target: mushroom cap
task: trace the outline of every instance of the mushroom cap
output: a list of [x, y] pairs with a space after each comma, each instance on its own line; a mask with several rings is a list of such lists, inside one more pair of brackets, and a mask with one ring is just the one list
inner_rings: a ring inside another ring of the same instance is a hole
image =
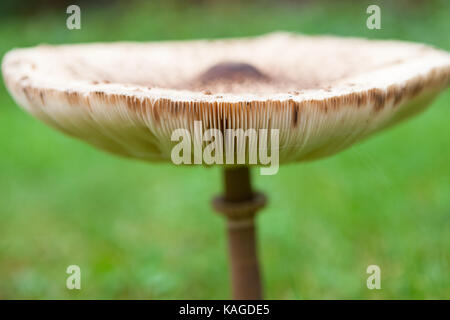
[[32, 48], [11, 50], [3, 59], [2, 70], [6, 85], [16, 102], [33, 115], [51, 126], [105, 150], [121, 155], [153, 161], [170, 161], [172, 147], [177, 143], [171, 140], [172, 131], [184, 127], [193, 133], [195, 121], [201, 121], [203, 129], [279, 129], [279, 163], [314, 159], [334, 154], [371, 134], [423, 110], [436, 95], [450, 84], [450, 55], [446, 52], [424, 45], [398, 41], [383, 41], [325, 36], [308, 36], [286, 33], [273, 33], [253, 38], [139, 43], [86, 44], [53, 46], [43, 45]]

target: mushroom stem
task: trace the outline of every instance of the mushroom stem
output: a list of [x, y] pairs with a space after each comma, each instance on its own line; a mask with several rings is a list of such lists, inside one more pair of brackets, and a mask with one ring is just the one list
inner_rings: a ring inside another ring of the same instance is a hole
[[265, 198], [261, 193], [257, 193], [252, 190], [249, 170], [246, 166], [237, 168], [226, 168], [224, 171], [224, 177], [225, 191], [223, 196], [215, 198], [213, 204], [216, 210], [224, 214], [227, 220], [227, 231], [230, 263], [233, 298], [241, 300], [262, 299], [262, 290], [259, 263], [257, 255], [255, 217], [257, 211], [265, 205]]

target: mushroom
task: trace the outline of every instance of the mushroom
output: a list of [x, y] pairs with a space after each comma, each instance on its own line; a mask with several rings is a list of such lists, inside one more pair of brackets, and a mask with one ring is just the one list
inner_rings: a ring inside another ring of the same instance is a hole
[[[6, 85], [16, 102], [37, 118], [65, 133], [83, 140], [99, 148], [119, 155], [151, 161], [170, 162], [175, 143], [172, 138], [173, 131], [181, 128], [193, 135], [196, 123], [201, 125], [200, 134], [212, 128], [222, 133], [229, 129], [279, 130], [278, 158], [280, 163], [312, 160], [332, 155], [376, 132], [388, 127], [425, 109], [436, 95], [450, 84], [450, 54], [425, 45], [398, 41], [374, 41], [362, 39], [325, 36], [305, 36], [287, 33], [274, 33], [253, 38], [143, 43], [90, 44], [49, 46], [12, 50], [3, 58], [2, 69]], [[252, 189], [249, 172], [249, 151], [244, 150], [246, 163], [224, 163], [225, 194], [214, 199], [213, 206], [227, 218], [233, 297], [239, 299], [258, 299], [262, 296], [255, 238], [255, 213], [266, 204], [264, 195]]]

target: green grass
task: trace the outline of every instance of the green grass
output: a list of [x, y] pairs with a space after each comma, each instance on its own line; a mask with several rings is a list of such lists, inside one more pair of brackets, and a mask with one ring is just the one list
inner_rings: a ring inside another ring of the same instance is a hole
[[[212, 196], [220, 192], [220, 168], [182, 168], [169, 165], [156, 165], [122, 159], [100, 152], [81, 142], [64, 136], [32, 118], [18, 108], [0, 82], [0, 298], [194, 298], [229, 298], [228, 267], [222, 218], [212, 212], [209, 203]], [[276, 176], [255, 176], [255, 184], [269, 195], [270, 203], [259, 219], [260, 250], [267, 298], [296, 299], [346, 298], [353, 299], [415, 299], [450, 298], [450, 142], [449, 138], [450, 94], [448, 90], [436, 100], [429, 111], [328, 159], [312, 163], [285, 165]], [[398, 1], [310, 2], [299, 5], [288, 2], [280, 4], [273, 3], [184, 5], [169, 1], [117, 5], [109, 8], [95, 7], [82, 8], [82, 30], [70, 31], [65, 28], [65, 10], [45, 12], [29, 17], [6, 16], [0, 23], [0, 55], [12, 48], [47, 43], [65, 43], [98, 41], [178, 39], [254, 35], [281, 29], [313, 34], [333, 34], [374, 38], [393, 38], [424, 42], [450, 50], [450, 2], [442, 0], [413, 5], [417, 1]], [[380, 3], [382, 10], [382, 30], [370, 31], [365, 28], [365, 10], [369, 3]], [[65, 288], [66, 268], [72, 264], [80, 265], [82, 272], [82, 291], [70, 291]], [[382, 290], [366, 289], [366, 267], [371, 264], [380, 265], [382, 273]]]

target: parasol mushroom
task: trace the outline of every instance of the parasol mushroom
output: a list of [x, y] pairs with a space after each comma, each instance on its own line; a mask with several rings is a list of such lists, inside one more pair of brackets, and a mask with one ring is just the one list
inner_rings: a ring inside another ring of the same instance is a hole
[[[55, 128], [104, 150], [120, 155], [151, 161], [170, 162], [174, 144], [172, 132], [182, 127], [192, 135], [196, 121], [202, 125], [200, 133], [212, 128], [223, 132], [227, 129], [279, 129], [279, 163], [311, 160], [332, 155], [375, 132], [392, 125], [425, 109], [432, 99], [450, 84], [450, 54], [425, 45], [396, 41], [371, 41], [363, 39], [322, 36], [304, 36], [286, 33], [274, 33], [254, 38], [143, 43], [88, 44], [52, 46], [44, 45], [33, 48], [12, 50], [3, 58], [2, 69], [7, 88], [18, 103], [34, 116]], [[225, 195], [213, 199], [213, 207], [227, 218], [233, 297], [239, 299], [260, 299], [262, 294], [255, 239], [254, 214], [265, 205], [265, 196], [252, 189], [247, 161], [242, 165], [224, 164]]]

